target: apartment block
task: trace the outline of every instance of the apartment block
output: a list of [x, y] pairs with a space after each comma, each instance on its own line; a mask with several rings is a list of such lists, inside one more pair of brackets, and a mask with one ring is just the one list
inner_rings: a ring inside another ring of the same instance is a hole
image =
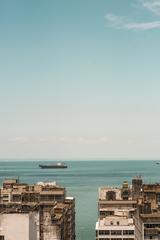
[[56, 182], [52, 182], [46, 183], [40, 182], [36, 184], [32, 185], [21, 183], [16, 179], [4, 179], [3, 186], [0, 190], [0, 240], [68, 240], [75, 240], [75, 201], [73, 197], [67, 197], [65, 188], [57, 185]]
[[145, 184], [140, 176], [136, 176], [132, 181], [132, 185], [130, 187], [127, 181], [123, 182], [122, 187], [101, 187], [99, 190], [98, 213], [98, 220], [96, 224], [96, 240], [147, 240], [151, 239], [158, 240], [160, 239], [160, 183], [150, 184]]

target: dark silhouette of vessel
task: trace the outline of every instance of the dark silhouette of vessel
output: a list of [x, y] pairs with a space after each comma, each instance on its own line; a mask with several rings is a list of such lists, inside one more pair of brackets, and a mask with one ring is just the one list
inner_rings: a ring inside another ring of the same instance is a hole
[[64, 163], [59, 162], [55, 164], [46, 164], [48, 165], [39, 164], [39, 167], [43, 169], [57, 169], [61, 168], [59, 169], [63, 168], [67, 168], [67, 165]]

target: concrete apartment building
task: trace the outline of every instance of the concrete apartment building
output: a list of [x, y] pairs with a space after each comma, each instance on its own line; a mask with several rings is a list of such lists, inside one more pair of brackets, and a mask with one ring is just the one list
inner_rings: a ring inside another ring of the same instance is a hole
[[42, 182], [32, 185], [21, 183], [16, 179], [7, 179], [3, 181], [3, 186], [0, 190], [0, 240], [68, 240], [75, 240], [75, 202], [74, 198], [70, 197], [66, 197], [66, 191], [64, 187], [58, 186], [55, 182], [49, 183], [42, 183]]
[[98, 214], [98, 220], [96, 224], [96, 240], [147, 240], [151, 239], [158, 240], [160, 239], [160, 184], [143, 184], [142, 178], [138, 176], [132, 180], [132, 184], [131, 186], [126, 182], [123, 183], [122, 187], [117, 188], [113, 187], [103, 187], [99, 189]]
[[159, 182], [154, 184], [142, 184], [142, 189], [140, 193], [141, 197], [137, 199], [137, 209], [134, 218], [135, 222], [137, 239], [143, 239], [147, 240], [151, 239], [158, 240], [160, 239], [160, 186]]
[[119, 240], [123, 239], [124, 240], [129, 240], [127, 239], [134, 240], [135, 238], [135, 228], [133, 220], [133, 216], [135, 209], [136, 201], [133, 201], [131, 197], [131, 191], [129, 187], [127, 182], [124, 182], [122, 188], [103, 187], [99, 189], [99, 200], [98, 207], [99, 219], [96, 224], [96, 240], [111, 240], [109, 239]]

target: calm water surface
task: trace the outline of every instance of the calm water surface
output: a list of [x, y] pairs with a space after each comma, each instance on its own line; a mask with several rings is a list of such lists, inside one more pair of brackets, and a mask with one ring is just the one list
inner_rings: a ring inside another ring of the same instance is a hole
[[[121, 185], [124, 180], [128, 180], [131, 184], [131, 179], [136, 175], [141, 175], [146, 183], [156, 182], [160, 182], [160, 176], [159, 172], [160, 168], [160, 165], [156, 165], [156, 161], [66, 161], [68, 168], [66, 169], [41, 169], [37, 166], [43, 161], [0, 161], [0, 183], [2, 184], [3, 179], [6, 177], [19, 177], [21, 181], [29, 183], [35, 183], [39, 181], [57, 181], [58, 184], [66, 187], [67, 189], [68, 195], [74, 196], [76, 199], [76, 233], [77, 237], [76, 240], [95, 240], [95, 223], [97, 219], [97, 207], [98, 191], [98, 187], [108, 185], [114, 186], [115, 185]], [[51, 161], [45, 161], [45, 163], [51, 163]]]

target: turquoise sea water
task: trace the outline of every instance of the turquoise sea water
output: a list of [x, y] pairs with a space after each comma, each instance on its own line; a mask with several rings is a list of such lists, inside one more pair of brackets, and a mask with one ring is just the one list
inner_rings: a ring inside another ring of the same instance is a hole
[[[68, 168], [66, 169], [40, 169], [37, 165], [43, 161], [0, 161], [0, 183], [2, 184], [3, 179], [6, 177], [19, 177], [22, 182], [33, 183], [40, 181], [57, 181], [58, 184], [66, 187], [68, 194], [76, 198], [76, 233], [77, 237], [76, 240], [95, 240], [95, 223], [97, 219], [97, 210], [98, 188], [101, 186], [109, 185], [113, 186], [116, 185], [120, 186], [125, 179], [131, 183], [132, 176], [141, 175], [146, 183], [155, 182], [160, 182], [160, 165], [156, 165], [156, 161], [66, 161]], [[51, 161], [45, 161], [45, 163], [51, 163]]]

